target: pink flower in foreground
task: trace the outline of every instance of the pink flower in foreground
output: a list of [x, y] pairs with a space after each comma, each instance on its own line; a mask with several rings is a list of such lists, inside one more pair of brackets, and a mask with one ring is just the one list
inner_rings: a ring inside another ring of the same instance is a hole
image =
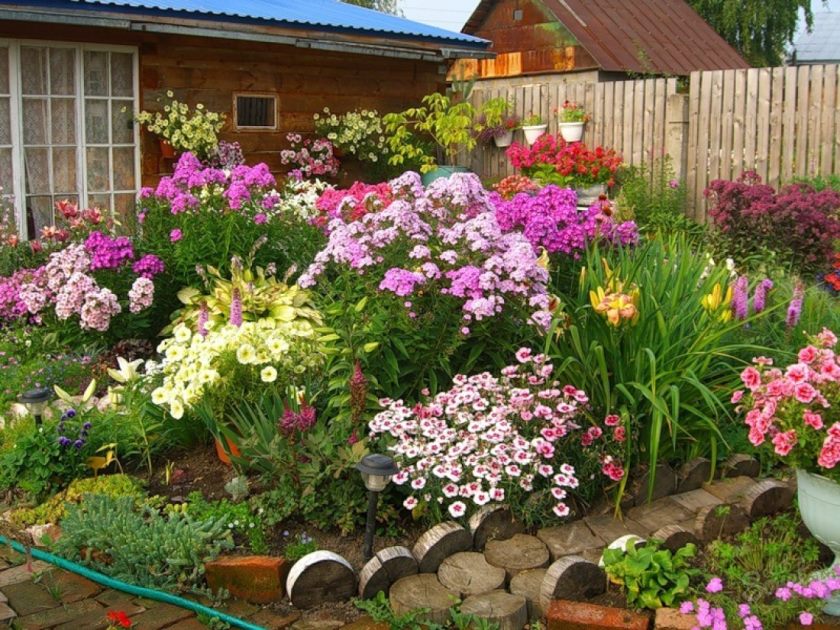
[[723, 585], [722, 580], [718, 577], [713, 577], [706, 586], [706, 591], [710, 593], [717, 593], [723, 591]]
[[812, 625], [813, 621], [813, 615], [808, 612], [801, 612], [799, 616], [799, 620], [801, 625], [806, 626]]
[[171, 230], [170, 235], [170, 241], [173, 243], [177, 242], [181, 240], [183, 236], [183, 234], [181, 230], [176, 228], [176, 229]]

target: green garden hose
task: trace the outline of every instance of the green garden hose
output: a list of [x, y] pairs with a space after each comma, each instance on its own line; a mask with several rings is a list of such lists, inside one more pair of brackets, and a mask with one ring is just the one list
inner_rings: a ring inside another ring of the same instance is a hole
[[82, 576], [103, 586], [147, 599], [165, 603], [180, 607], [205, 616], [215, 618], [232, 626], [246, 630], [265, 630], [263, 627], [218, 611], [198, 603], [164, 592], [144, 587], [132, 585], [105, 575], [76, 563], [41, 550], [36, 548], [28, 549], [19, 543], [0, 536], [0, 545], [8, 545], [13, 549], [21, 553], [30, 553], [33, 557], [68, 571]]

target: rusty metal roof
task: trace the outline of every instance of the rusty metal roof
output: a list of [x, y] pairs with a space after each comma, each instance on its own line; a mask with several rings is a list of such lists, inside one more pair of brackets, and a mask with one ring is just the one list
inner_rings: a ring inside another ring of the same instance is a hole
[[[572, 34], [578, 42], [596, 61], [602, 70], [628, 72], [680, 75], [686, 75], [693, 71], [735, 68], [749, 68], [748, 64], [732, 46], [728, 43], [683, 0], [542, 0], [542, 2]], [[480, 30], [482, 23], [498, 0], [482, 0], [462, 30], [466, 33], [473, 33]]]

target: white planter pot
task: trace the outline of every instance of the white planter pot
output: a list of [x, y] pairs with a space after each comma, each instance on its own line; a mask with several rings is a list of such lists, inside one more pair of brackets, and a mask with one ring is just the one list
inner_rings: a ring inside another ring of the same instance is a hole
[[513, 136], [513, 131], [509, 130], [500, 136], [494, 136], [494, 142], [496, 147], [500, 148], [504, 148], [510, 146], [512, 142]]
[[600, 195], [606, 194], [606, 184], [596, 184], [588, 187], [575, 187], [575, 191], [577, 195], [577, 205], [589, 207], [599, 199]]
[[[798, 500], [802, 519], [808, 529], [815, 538], [830, 548], [835, 555], [835, 559], [831, 569], [835, 569], [840, 563], [840, 485], [823, 476], [797, 469]], [[826, 601], [824, 609], [827, 614], [836, 616], [840, 614], [840, 594], [836, 594]]]
[[536, 125], [522, 126], [521, 128], [524, 133], [526, 141], [529, 145], [533, 144], [540, 136], [544, 134], [547, 128], [547, 124]]
[[558, 126], [561, 135], [566, 142], [571, 143], [580, 142], [582, 138], [585, 124], [584, 122], [560, 122]]

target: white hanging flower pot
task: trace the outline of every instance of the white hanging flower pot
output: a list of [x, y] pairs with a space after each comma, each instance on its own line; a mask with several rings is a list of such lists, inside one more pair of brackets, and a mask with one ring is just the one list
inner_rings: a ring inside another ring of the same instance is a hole
[[571, 143], [579, 142], [582, 140], [585, 123], [583, 122], [559, 122], [559, 130], [561, 135], [566, 142]]
[[521, 127], [524, 133], [526, 141], [529, 145], [533, 144], [537, 138], [544, 134], [547, 128], [547, 124], [541, 124], [539, 125], [530, 125]]
[[496, 147], [500, 148], [504, 148], [510, 146], [512, 142], [513, 136], [513, 130], [508, 130], [503, 134], [499, 136], [494, 136], [494, 142]]

